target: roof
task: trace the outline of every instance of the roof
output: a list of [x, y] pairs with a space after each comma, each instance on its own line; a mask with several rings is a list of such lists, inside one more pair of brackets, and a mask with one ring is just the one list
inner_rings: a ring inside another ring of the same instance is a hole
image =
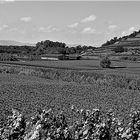
[[62, 55], [60, 54], [45, 54], [41, 55], [41, 57], [58, 57]]

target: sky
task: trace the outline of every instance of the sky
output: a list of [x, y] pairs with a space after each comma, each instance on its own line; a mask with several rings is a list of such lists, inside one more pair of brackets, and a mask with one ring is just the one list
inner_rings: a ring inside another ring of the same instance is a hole
[[93, 1], [95, 0], [87, 1], [57, 1], [59, 0], [51, 1], [44, 0], [40, 1], [36, 0], [32, 1], [8, 0], [0, 0], [0, 40], [13, 40], [22, 42], [35, 43], [42, 40], [48, 40], [64, 42], [68, 44], [73, 44], [90, 45], [98, 47], [105, 42], [110, 39], [116, 36], [119, 37], [130, 34], [134, 31], [140, 30], [140, 20], [139, 16], [140, 10], [140, 1], [115, 1], [111, 0], [107, 1]]

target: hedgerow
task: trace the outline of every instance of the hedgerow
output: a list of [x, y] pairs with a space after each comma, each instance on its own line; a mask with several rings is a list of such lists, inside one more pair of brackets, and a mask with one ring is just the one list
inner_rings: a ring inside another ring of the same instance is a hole
[[46, 110], [38, 110], [38, 113], [30, 118], [27, 119], [27, 118], [16, 110], [12, 108], [12, 115], [8, 117], [6, 122], [0, 126], [0, 140], [139, 140], [140, 138], [140, 111], [133, 110], [130, 112], [129, 119], [129, 123], [126, 124], [128, 125], [124, 125], [123, 121], [117, 118], [113, 112], [114, 111], [110, 110], [106, 113], [98, 109], [87, 110], [83, 109], [80, 110], [76, 108], [76, 107], [72, 105], [71, 110], [73, 114], [77, 114], [78, 118], [77, 121], [76, 121], [71, 124], [68, 123], [68, 119], [63, 111], [59, 111], [58, 114], [54, 113], [52, 109]]

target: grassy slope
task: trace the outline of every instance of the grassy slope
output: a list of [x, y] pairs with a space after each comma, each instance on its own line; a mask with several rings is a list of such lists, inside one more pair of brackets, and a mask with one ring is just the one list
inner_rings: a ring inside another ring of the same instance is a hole
[[70, 114], [69, 109], [72, 104], [76, 105], [77, 107], [91, 109], [91, 108], [100, 107], [104, 110], [109, 110], [107, 109], [113, 108], [116, 112], [117, 114], [122, 116], [125, 117], [132, 107], [140, 108], [139, 101], [140, 103], [140, 96], [139, 92], [135, 91], [131, 91], [123, 89], [119, 89], [110, 87], [106, 87], [102, 85], [82, 85], [74, 83], [70, 83], [58, 81], [53, 81], [34, 77], [14, 75], [2, 74], [0, 74], [0, 107], [1, 117], [7, 115], [11, 108], [16, 108], [23, 112], [24, 113], [29, 114], [34, 112], [38, 108], [51, 108], [49, 107], [56, 109], [60, 108], [65, 110], [69, 116]]

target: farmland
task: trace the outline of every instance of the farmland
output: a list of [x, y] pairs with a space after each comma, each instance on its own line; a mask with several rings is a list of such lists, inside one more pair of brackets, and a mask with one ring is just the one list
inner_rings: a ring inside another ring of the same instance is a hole
[[[0, 119], [0, 126], [2, 126], [0, 130], [1, 138], [14, 137], [21, 137], [27, 139], [30, 134], [28, 127], [31, 123], [30, 131], [37, 132], [33, 129], [36, 125], [36, 129], [41, 126], [38, 137], [53, 137], [54, 140], [54, 135], [58, 136], [56, 131], [60, 121], [63, 121], [63, 117], [60, 114], [60, 120], [59, 119], [58, 115], [62, 110], [69, 126], [66, 128], [72, 135], [67, 137], [76, 137], [71, 140], [77, 139], [77, 135], [81, 136], [81, 132], [77, 133], [76, 129], [85, 129], [85, 123], [87, 128], [88, 137], [99, 137], [103, 135], [111, 135], [107, 137], [116, 137], [122, 139], [123, 137], [127, 137], [126, 133], [129, 128], [133, 128], [129, 133], [135, 137], [135, 128], [128, 124], [139, 125], [139, 111], [135, 111], [131, 114], [135, 115], [130, 117], [132, 110], [139, 110], [140, 94], [139, 95], [140, 87], [140, 64], [138, 60], [134, 62], [127, 60], [111, 60], [111, 67], [107, 68], [102, 68], [100, 65], [100, 60], [82, 60], [48, 61], [1, 61], [0, 64], [0, 112], [1, 112]], [[48, 111], [44, 112], [40, 111], [43, 109], [47, 110], [51, 108], [53, 112], [49, 112], [50, 118], [51, 120], [51, 113], [54, 113], [54, 126], [51, 123], [50, 128], [54, 127], [54, 132], [50, 135], [45, 133], [50, 129], [44, 129], [44, 124], [47, 125], [46, 119], [47, 119]], [[26, 128], [24, 132], [19, 129], [18, 135], [16, 135], [17, 131], [14, 132], [12, 129], [18, 130], [14, 126], [14, 121], [18, 122], [20, 119], [26, 122]], [[9, 116], [7, 119], [13, 108], [16, 109], [25, 116], [25, 120], [21, 116], [21, 115], [14, 111], [13, 118], [11, 124], [12, 126], [9, 125]], [[116, 136], [116, 130], [120, 125], [120, 121], [122, 121], [123, 128], [121, 128], [118, 136]], [[83, 109], [86, 109], [87, 120], [80, 120], [80, 115], [83, 114], [83, 118], [85, 118]], [[96, 127], [92, 126], [95, 130], [90, 134], [90, 123], [96, 124]], [[95, 109], [94, 116], [88, 116], [88, 112]], [[34, 126], [32, 122], [28, 123], [34, 118], [39, 119]], [[65, 133], [65, 129], [63, 128], [60, 133], [60, 138]], [[98, 117], [97, 124], [92, 122], [95, 118], [96, 121], [96, 114]], [[102, 129], [106, 130], [103, 132], [97, 133]], [[110, 121], [112, 126], [108, 128]], [[109, 110], [113, 110], [114, 115]], [[45, 117], [42, 121], [42, 115]], [[132, 121], [137, 118], [136, 122]], [[77, 108], [81, 108], [81, 110], [77, 110]], [[76, 112], [73, 114], [74, 108]], [[10, 137], [6, 135], [9, 133]], [[76, 124], [77, 128], [74, 128]], [[73, 110], [70, 109], [72, 106]], [[114, 121], [116, 121], [114, 126]], [[81, 112], [81, 114], [77, 114]]]
[[80, 84], [73, 82], [67, 82], [59, 81], [44, 79], [38, 77], [22, 75], [8, 74], [0, 74], [0, 106], [1, 118], [8, 115], [9, 111], [13, 108], [15, 108], [28, 115], [34, 112], [39, 108], [52, 108], [56, 109], [56, 110], [60, 108], [65, 111], [66, 111], [69, 116], [70, 114], [69, 109], [72, 104], [73, 104], [80, 108], [92, 109], [93, 108], [100, 108], [105, 111], [109, 110], [111, 107], [117, 114], [117, 116], [120, 116], [124, 118], [128, 113], [132, 107], [139, 108], [140, 96], [139, 91], [133, 90], [129, 90], [117, 88], [114, 88], [110, 86], [95, 84], [89, 85], [91, 84]]
[[[74, 105], [78, 108], [89, 110], [89, 109], [98, 108], [101, 112], [100, 116], [98, 117], [99, 121], [101, 118], [100, 128], [97, 122], [96, 130], [93, 134], [98, 135], [97, 131], [102, 128], [105, 120], [106, 122], [104, 128], [106, 131], [108, 124], [107, 125], [108, 119], [106, 116], [108, 114], [108, 110], [113, 109], [115, 116], [110, 111], [111, 118], [108, 116], [110, 120], [114, 121], [114, 116], [116, 121], [118, 121], [118, 125], [115, 123], [115, 130], [118, 126], [121, 119], [122, 120], [123, 134], [121, 130], [119, 137], [127, 137], [126, 132], [131, 126], [129, 125], [132, 121], [130, 117], [130, 113], [133, 108], [137, 110], [140, 108], [139, 101], [140, 103], [140, 82], [139, 69], [140, 71], [139, 63], [131, 63], [128, 61], [112, 61], [111, 68], [106, 68], [104, 69], [99, 66], [99, 60], [81, 60], [77, 61], [39, 61], [17, 62], [1, 62], [0, 69], [0, 113], [1, 111], [0, 120], [0, 125], [3, 127], [0, 131], [2, 137], [6, 138], [8, 132], [11, 138], [18, 131], [10, 131], [16, 129], [12, 124], [18, 123], [19, 117], [20, 117], [24, 120], [21, 116], [17, 117], [15, 116], [19, 114], [15, 112], [13, 119], [11, 123], [12, 126], [9, 125], [9, 121], [7, 117], [11, 112], [12, 108], [16, 109], [25, 116], [26, 126], [26, 130], [23, 134], [20, 129], [17, 129], [21, 132], [14, 136], [20, 137], [21, 133], [23, 138], [30, 137], [30, 131], [36, 132], [33, 127], [38, 127], [40, 122], [42, 126], [39, 131], [39, 136], [44, 137], [49, 137], [49, 131], [47, 136], [46, 133], [49, 129], [44, 129], [44, 124], [46, 125], [50, 121], [44, 122], [47, 118], [42, 119], [43, 112], [39, 115], [38, 113], [43, 109], [47, 110], [51, 108], [54, 114], [54, 128], [54, 134], [57, 129], [55, 127], [58, 127], [57, 123], [55, 123], [55, 116], [57, 121], [61, 121], [57, 116], [62, 110], [66, 118], [68, 125], [67, 130], [71, 132], [75, 137], [71, 140], [76, 140], [78, 134], [80, 138], [81, 133], [77, 134], [76, 128], [85, 129], [85, 126], [81, 127], [84, 122], [81, 121], [78, 113], [73, 113], [70, 108]], [[35, 125], [33, 123], [29, 131], [28, 127], [31, 122], [27, 123], [34, 118], [39, 119]], [[90, 135], [89, 124], [86, 124], [87, 130], [86, 130]], [[61, 132], [60, 138], [65, 131], [64, 127]], [[112, 134], [112, 128], [110, 128], [108, 133]], [[112, 139], [116, 136], [114, 129]], [[1, 125], [3, 121], [8, 125]], [[139, 122], [139, 117], [136, 122], [136, 126]], [[136, 119], [137, 117], [137, 112], [134, 112]], [[96, 119], [96, 116], [92, 117], [91, 119]], [[50, 111], [50, 119], [52, 117]], [[113, 122], [111, 127], [114, 127]], [[53, 125], [50, 125], [50, 130]], [[133, 136], [133, 129], [131, 132]], [[75, 123], [77, 126], [75, 129]], [[52, 132], [52, 138], [54, 135]], [[58, 137], [57, 133], [55, 137]], [[98, 113], [98, 111], [93, 113]], [[41, 117], [40, 119], [38, 115]], [[87, 122], [85, 119], [85, 123]], [[103, 132], [106, 133], [107, 131]]]
[[77, 70], [81, 71], [96, 72], [106, 73], [113, 74], [123, 74], [134, 75], [139, 76], [140, 72], [140, 62], [121, 61], [112, 61], [111, 68], [109, 69], [105, 69], [101, 68], [99, 64], [101, 62], [98, 60], [80, 60], [70, 61], [66, 60], [68, 61], [24, 61], [4, 62], [0, 62], [0, 63], [15, 64], [29, 66], [39, 67], [48, 68], [64, 69]]

